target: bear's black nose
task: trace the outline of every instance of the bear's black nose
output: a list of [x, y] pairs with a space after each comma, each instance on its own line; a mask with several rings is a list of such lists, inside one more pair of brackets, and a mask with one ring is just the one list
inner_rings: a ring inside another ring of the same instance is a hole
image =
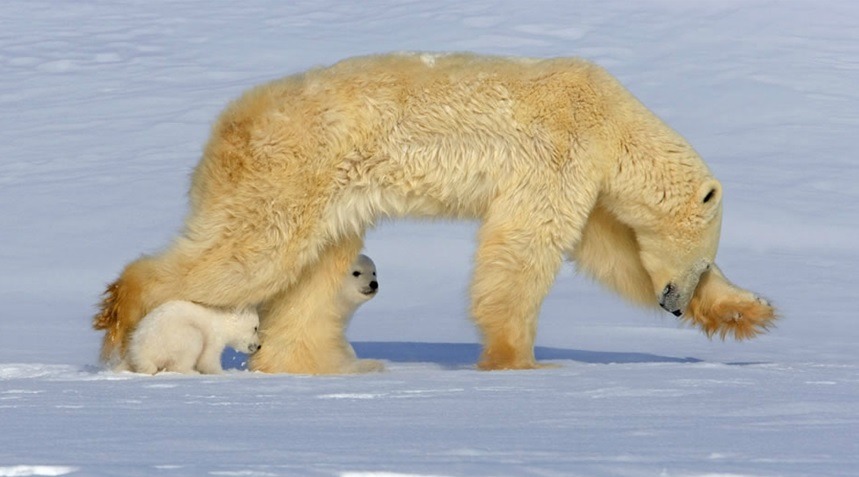
[[373, 290], [377, 290], [379, 286], [377, 281], [371, 281], [369, 284], [370, 288]]

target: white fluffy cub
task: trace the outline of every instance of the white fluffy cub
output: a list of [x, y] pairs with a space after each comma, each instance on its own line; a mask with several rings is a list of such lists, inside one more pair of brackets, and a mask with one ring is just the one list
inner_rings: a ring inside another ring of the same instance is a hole
[[[361, 305], [375, 296], [379, 288], [375, 264], [368, 256], [361, 254], [354, 261], [337, 295], [335, 306], [335, 311], [340, 317], [343, 329], [347, 328], [355, 312]], [[348, 372], [361, 373], [384, 371], [384, 365], [382, 361], [370, 359], [357, 359], [354, 350], [350, 344], [344, 340], [345, 352], [355, 360]]]
[[157, 307], [144, 317], [132, 335], [128, 352], [128, 364], [132, 371], [150, 374], [165, 371], [193, 374], [222, 374], [221, 355], [226, 345], [242, 352], [255, 353], [261, 346], [258, 332], [259, 320], [257, 312], [253, 309], [233, 311], [212, 308], [186, 301], [169, 301]]

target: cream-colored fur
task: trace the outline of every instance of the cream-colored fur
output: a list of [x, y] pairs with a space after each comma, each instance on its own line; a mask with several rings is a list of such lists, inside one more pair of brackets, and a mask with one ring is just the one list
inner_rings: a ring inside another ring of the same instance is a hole
[[[538, 311], [564, 257], [574, 258], [595, 277], [635, 301], [658, 304], [675, 315], [687, 310], [700, 278], [714, 263], [721, 220], [721, 187], [689, 144], [648, 110], [604, 70], [583, 60], [563, 58], [543, 60], [467, 55], [392, 54], [351, 59], [254, 88], [230, 105], [218, 120], [192, 180], [189, 211], [183, 232], [165, 252], [132, 262], [107, 291], [94, 327], [106, 330], [102, 357], [124, 354], [128, 333], [148, 310], [172, 298], [237, 308], [261, 302], [266, 347], [283, 349], [277, 360], [259, 360], [253, 368], [270, 372], [351, 372], [356, 361], [345, 344], [343, 323], [331, 309], [345, 273], [362, 247], [364, 232], [380, 219], [410, 216], [479, 220], [482, 224], [475, 258], [471, 313], [482, 334], [485, 347], [478, 366], [485, 369], [536, 367], [533, 352]], [[713, 293], [735, 293], [730, 287], [712, 287]], [[775, 316], [768, 304], [760, 315]]]
[[257, 312], [251, 309], [232, 311], [214, 309], [186, 301], [169, 301], [155, 308], [143, 318], [131, 335], [128, 353], [119, 368], [147, 374], [154, 374], [160, 371], [167, 371], [191, 374], [218, 374], [223, 372], [220, 359], [224, 348], [228, 346], [245, 353], [255, 353], [261, 346], [258, 332], [259, 320]]
[[[384, 365], [381, 361], [368, 359], [357, 359], [354, 349], [345, 337], [345, 332], [353, 315], [358, 308], [377, 294], [379, 288], [375, 263], [366, 255], [360, 254], [345, 274], [336, 297], [326, 306], [315, 311], [313, 315], [291, 315], [301, 318], [307, 318], [303, 322], [293, 323], [283, 320], [265, 320], [261, 332], [263, 336], [271, 335], [278, 336], [279, 346], [267, 346], [252, 356], [249, 364], [252, 369], [270, 369], [276, 367], [285, 372], [318, 374], [357, 373], [384, 371]], [[329, 327], [334, 322], [333, 332], [328, 332], [318, 327], [321, 323]], [[303, 356], [314, 356], [313, 360], [294, 360]], [[295, 351], [296, 346], [305, 351], [299, 353]], [[331, 348], [338, 351], [331, 354]]]
[[694, 295], [683, 317], [685, 320], [699, 326], [709, 337], [718, 334], [723, 340], [728, 334], [739, 340], [751, 338], [771, 327], [776, 316], [773, 309], [767, 300], [737, 286], [729, 281], [714, 263], [701, 277]]

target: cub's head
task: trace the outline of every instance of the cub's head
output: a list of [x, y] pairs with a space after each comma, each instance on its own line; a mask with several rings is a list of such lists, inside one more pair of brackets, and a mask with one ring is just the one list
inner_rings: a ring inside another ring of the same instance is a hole
[[377, 294], [379, 287], [377, 279], [376, 268], [374, 263], [367, 255], [360, 254], [350, 268], [345, 279], [341, 292], [341, 298], [354, 305], [359, 305], [371, 299]]
[[250, 354], [254, 353], [261, 348], [259, 332], [259, 317], [256, 309], [246, 309], [236, 311], [228, 318], [229, 322], [229, 335], [227, 345], [240, 352]]

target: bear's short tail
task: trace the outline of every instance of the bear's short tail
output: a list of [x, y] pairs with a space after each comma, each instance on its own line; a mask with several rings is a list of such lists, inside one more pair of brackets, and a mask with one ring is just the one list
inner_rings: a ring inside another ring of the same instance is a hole
[[129, 264], [118, 279], [106, 288], [100, 306], [100, 310], [93, 319], [92, 327], [97, 330], [105, 330], [101, 353], [101, 360], [106, 363], [123, 359], [131, 333], [142, 318], [148, 312], [144, 299], [144, 291], [153, 285], [152, 281], [155, 277], [156, 268], [151, 258], [144, 257]]

